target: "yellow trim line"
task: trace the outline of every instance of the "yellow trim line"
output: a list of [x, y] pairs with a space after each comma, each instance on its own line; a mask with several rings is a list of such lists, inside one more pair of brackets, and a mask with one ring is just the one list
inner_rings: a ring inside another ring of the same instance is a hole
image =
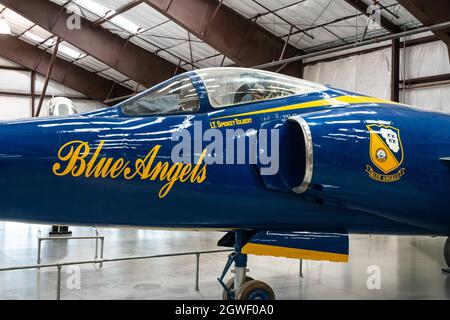
[[326, 106], [343, 106], [355, 104], [370, 103], [376, 103], [389, 104], [400, 105], [399, 103], [377, 98], [362, 96], [341, 96], [334, 98], [316, 100], [308, 102], [286, 106], [260, 110], [244, 113], [214, 118], [210, 120], [216, 120], [221, 119], [254, 115], [268, 113], [288, 111], [300, 109], [319, 107]]
[[261, 244], [247, 243], [242, 249], [242, 254], [250, 254], [268, 256], [280, 257], [297, 259], [314, 260], [324, 261], [339, 262], [348, 262], [348, 255], [344, 254], [339, 254], [335, 253], [301, 249], [274, 246]]

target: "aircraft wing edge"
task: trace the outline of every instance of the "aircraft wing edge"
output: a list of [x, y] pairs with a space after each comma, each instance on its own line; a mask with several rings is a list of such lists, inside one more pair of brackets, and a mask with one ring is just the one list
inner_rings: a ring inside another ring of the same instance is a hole
[[247, 254], [280, 257], [298, 259], [339, 262], [349, 262], [349, 240], [347, 234], [329, 233], [293, 232], [282, 232], [260, 231], [254, 235], [246, 245], [242, 249], [242, 253]]

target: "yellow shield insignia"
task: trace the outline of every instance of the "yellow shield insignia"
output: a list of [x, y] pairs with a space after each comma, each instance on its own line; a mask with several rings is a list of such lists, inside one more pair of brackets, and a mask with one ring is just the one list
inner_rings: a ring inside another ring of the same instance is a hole
[[367, 125], [370, 135], [370, 158], [372, 162], [384, 175], [376, 173], [369, 165], [366, 170], [373, 179], [384, 182], [391, 182], [399, 180], [404, 173], [405, 169], [401, 169], [398, 173], [391, 176], [386, 175], [400, 167], [403, 162], [404, 156], [403, 147], [400, 135], [400, 130], [392, 126], [378, 125], [372, 124], [374, 125]]

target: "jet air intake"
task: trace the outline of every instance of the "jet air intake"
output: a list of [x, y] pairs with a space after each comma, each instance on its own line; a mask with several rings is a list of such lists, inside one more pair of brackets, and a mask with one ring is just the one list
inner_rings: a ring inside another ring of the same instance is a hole
[[273, 175], [261, 175], [266, 187], [271, 189], [293, 193], [302, 194], [307, 190], [312, 180], [313, 174], [313, 143], [311, 131], [307, 122], [300, 116], [295, 116], [283, 121], [274, 121], [263, 124], [262, 129], [271, 129], [276, 128], [280, 130], [279, 153], [279, 170], [277, 174]]

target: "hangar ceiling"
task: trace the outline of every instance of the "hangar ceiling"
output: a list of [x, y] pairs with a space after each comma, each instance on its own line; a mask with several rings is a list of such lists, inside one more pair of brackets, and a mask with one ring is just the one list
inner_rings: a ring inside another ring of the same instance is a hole
[[[422, 26], [424, 20], [414, 16], [401, 5], [414, 0], [380, 0], [382, 17], [379, 28], [367, 28], [367, 9], [373, 0], [154, 0], [0, 0], [0, 12], [12, 28], [12, 36], [43, 51], [52, 52], [58, 35], [63, 39], [57, 56], [71, 65], [112, 82], [118, 88], [124, 87], [132, 91], [140, 91], [179, 72], [200, 68], [235, 65], [251, 66], [300, 54], [317, 51]], [[71, 14], [67, 9], [78, 11], [82, 17], [82, 32], [68, 31], [64, 26], [67, 19]], [[283, 72], [293, 72], [285, 68]]]

